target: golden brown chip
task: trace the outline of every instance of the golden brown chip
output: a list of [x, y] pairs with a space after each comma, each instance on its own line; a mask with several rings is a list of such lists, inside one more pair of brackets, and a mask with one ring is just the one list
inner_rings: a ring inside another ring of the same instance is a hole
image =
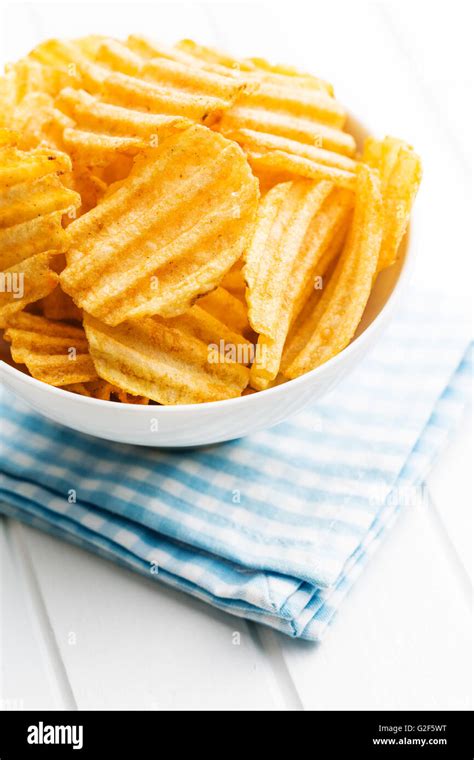
[[99, 92], [108, 73], [106, 69], [94, 63], [90, 55], [78, 41], [67, 41], [51, 39], [37, 45], [28, 55], [28, 59], [35, 61], [45, 67], [50, 67], [56, 72], [60, 72], [68, 77], [64, 85], [82, 86], [90, 92]]
[[89, 343], [89, 349], [98, 374], [109, 382], [134, 395], [140, 395], [167, 405], [196, 403], [223, 399], [239, 396], [248, 383], [249, 370], [245, 367], [219, 351], [220, 333], [215, 334], [213, 343], [207, 343], [178, 323], [171, 327], [166, 320], [151, 318], [125, 322], [116, 327], [106, 325], [86, 314], [84, 325]]
[[[197, 305], [206, 311], [234, 331], [244, 336], [250, 334], [251, 328], [248, 319], [248, 311], [246, 303], [224, 287], [220, 286], [205, 296], [198, 300]], [[244, 285], [243, 276], [240, 275]]]
[[259, 336], [256, 356], [251, 372], [251, 386], [258, 389], [266, 388], [277, 376], [284, 344], [291, 325], [315, 284], [315, 279], [321, 259], [337, 232], [346, 223], [352, 203], [352, 194], [346, 191], [335, 189], [331, 183], [300, 180], [278, 185], [270, 191], [261, 202], [256, 229], [250, 246], [245, 256], [244, 276], [248, 284], [247, 295], [250, 323]]
[[4, 76], [0, 75], [0, 129], [4, 129], [13, 126], [13, 116], [16, 104], [16, 94], [15, 85], [12, 77], [7, 71]]
[[117, 400], [122, 403], [130, 404], [143, 405], [149, 405], [150, 399], [146, 397], [125, 392], [120, 389], [115, 389], [112, 385], [112, 395], [116, 396]]
[[[172, 134], [174, 130], [187, 128], [192, 122], [187, 118], [180, 116], [142, 111], [128, 107], [104, 102], [97, 97], [91, 95], [83, 90], [77, 90], [70, 88], [64, 88], [56, 100], [56, 107], [70, 118], [78, 131], [95, 135], [97, 140], [102, 137], [106, 144], [106, 139], [119, 138], [133, 140], [137, 140], [139, 145], [149, 147]], [[84, 156], [84, 163], [93, 163]], [[120, 148], [119, 143], [114, 149]]]
[[58, 284], [58, 275], [51, 269], [51, 252], [45, 252], [33, 256], [0, 272], [0, 328], [5, 327], [6, 321], [18, 312], [22, 311], [27, 305], [47, 296]]
[[156, 320], [171, 328], [176, 328], [188, 335], [192, 336], [209, 345], [219, 341], [219, 350], [230, 355], [235, 353], [235, 361], [244, 364], [249, 364], [252, 359], [251, 343], [244, 335], [245, 329], [240, 325], [236, 324], [235, 313], [229, 312], [224, 315], [215, 312], [219, 311], [214, 307], [214, 312], [200, 305], [207, 298], [205, 297], [197, 302], [194, 306], [183, 314], [173, 318], [154, 317]]
[[210, 70], [214, 70], [228, 76], [243, 76], [251, 81], [260, 82], [264, 81], [287, 86], [321, 90], [333, 96], [333, 89], [330, 84], [310, 74], [301, 72], [293, 67], [281, 64], [273, 64], [264, 59], [258, 57], [241, 59], [234, 58], [227, 54], [210, 47], [203, 46], [189, 39], [183, 39], [177, 43], [173, 51], [167, 53], [170, 57], [177, 54], [184, 55], [189, 59]]
[[85, 383], [74, 383], [63, 386], [63, 389], [81, 395], [92, 398], [96, 398], [102, 400], [111, 400], [112, 392], [113, 389], [111, 385], [105, 381], [100, 379], [96, 379]]
[[303, 117], [296, 117], [284, 112], [267, 110], [259, 107], [250, 108], [239, 101], [224, 114], [219, 124], [219, 128], [223, 134], [244, 128], [297, 141], [302, 143], [349, 156], [353, 156], [355, 152], [355, 141], [351, 134], [322, 123]]
[[7, 80], [10, 98], [14, 106], [21, 104], [25, 98], [31, 95], [44, 95], [53, 97], [63, 88], [77, 82], [77, 77], [68, 73], [67, 69], [42, 63], [27, 56], [12, 64], [8, 64], [5, 76]]
[[280, 64], [273, 64], [262, 58], [257, 57], [253, 57], [245, 60], [246, 65], [252, 65], [256, 71], [258, 76], [272, 82], [282, 84], [293, 87], [301, 87], [307, 89], [313, 89], [322, 90], [333, 96], [334, 92], [331, 84], [308, 73], [302, 72], [291, 66]]
[[94, 58], [98, 63], [109, 67], [112, 71], [146, 80], [167, 88], [192, 93], [196, 95], [217, 97], [223, 100], [226, 106], [231, 104], [245, 85], [245, 83], [230, 79], [227, 75], [212, 72], [197, 67], [195, 59], [182, 57], [178, 60], [161, 55], [157, 48], [155, 54], [150, 57], [145, 50], [138, 47], [134, 50], [128, 45], [112, 38], [102, 40], [97, 47]]
[[[314, 165], [314, 171], [323, 172], [327, 168], [337, 170], [341, 173], [341, 179], [347, 179], [347, 175], [351, 175], [355, 178], [355, 174], [357, 163], [352, 159], [340, 153], [327, 150], [295, 140], [250, 129], [244, 128], [227, 132], [226, 136], [237, 141], [246, 152], [256, 157], [274, 153], [296, 158], [303, 159], [308, 162], [308, 166]], [[343, 184], [337, 182], [338, 174], [334, 173], [333, 175], [329, 174], [326, 178], [330, 179], [337, 184]], [[288, 166], [282, 165], [281, 169], [286, 170]]]
[[39, 148], [30, 152], [21, 151], [14, 147], [4, 146], [0, 156], [0, 189], [5, 192], [13, 185], [29, 182], [54, 174], [60, 174], [71, 169], [70, 159], [65, 154], [52, 150]]
[[58, 286], [45, 298], [39, 302], [39, 306], [43, 315], [49, 320], [64, 321], [73, 321], [82, 322], [82, 311], [77, 307], [69, 296]]
[[224, 276], [221, 282], [222, 287], [241, 301], [246, 306], [245, 292], [246, 286], [245, 280], [243, 274], [243, 260], [239, 259]]
[[9, 318], [7, 328], [4, 334], [4, 339], [11, 344], [12, 359], [17, 363], [26, 365], [31, 375], [37, 379], [54, 386], [63, 386], [78, 383], [86, 383], [98, 377], [89, 354], [87, 341], [83, 329], [50, 320], [24, 312]]
[[290, 179], [301, 177], [308, 179], [328, 180], [339, 187], [344, 187], [349, 190], [353, 190], [355, 186], [355, 174], [335, 167], [317, 163], [310, 159], [280, 150], [273, 150], [266, 153], [255, 153], [251, 151], [247, 151], [248, 160], [257, 177], [263, 174], [273, 173], [279, 176], [285, 175]]
[[72, 296], [77, 305], [108, 324], [116, 325], [127, 319], [156, 314], [173, 316], [184, 312], [198, 295], [214, 288], [242, 253], [253, 227], [258, 195], [257, 184], [239, 147], [221, 136], [203, 127], [195, 126], [168, 139], [136, 164], [130, 176], [120, 184], [119, 188], [92, 210], [70, 225], [71, 245], [68, 255], [68, 265], [60, 277], [63, 289]]
[[392, 265], [396, 260], [399, 247], [408, 225], [411, 209], [421, 181], [422, 173], [421, 159], [407, 143], [387, 136], [382, 142], [374, 138], [368, 138], [364, 144], [363, 160], [369, 165], [378, 169], [381, 177], [384, 212], [384, 231], [379, 260], [378, 271]]
[[26, 152], [18, 149], [14, 144], [18, 139], [16, 134], [3, 130], [0, 141], [0, 326], [4, 326], [6, 319], [35, 301], [48, 295], [57, 286], [58, 276], [51, 268], [51, 256], [66, 247], [67, 236], [62, 225], [63, 215], [77, 207], [81, 201], [78, 194], [64, 187], [58, 175], [70, 169], [70, 159], [60, 152], [38, 149]]
[[43, 216], [39, 216], [0, 229], [0, 270], [4, 271], [9, 268], [36, 254], [47, 250], [50, 245], [52, 249], [59, 251], [65, 248], [67, 244], [67, 237], [61, 223], [63, 211], [54, 211]]
[[295, 333], [291, 335], [285, 347], [282, 363], [282, 371], [286, 378], [294, 378], [322, 364], [341, 351], [352, 339], [362, 316], [369, 296], [378, 261], [383, 229], [382, 199], [378, 172], [361, 164], [358, 169], [358, 178], [354, 216], [344, 248], [335, 270], [313, 310]]

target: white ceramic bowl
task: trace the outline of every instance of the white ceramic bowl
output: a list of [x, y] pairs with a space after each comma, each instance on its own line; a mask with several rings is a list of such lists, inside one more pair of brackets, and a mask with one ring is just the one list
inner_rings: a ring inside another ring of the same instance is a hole
[[[57, 422], [74, 429], [97, 437], [120, 442], [159, 447], [186, 447], [210, 444], [233, 439], [273, 426], [323, 396], [355, 367], [374, 344], [387, 324], [406, 283], [408, 270], [412, 258], [407, 235], [397, 264], [381, 273], [377, 279], [356, 336], [350, 345], [339, 354], [320, 367], [300, 377], [268, 390], [229, 400], [181, 406], [146, 406], [122, 404], [88, 398], [46, 385], [0, 360], [0, 378], [3, 384], [36, 411]], [[352, 118], [347, 126], [359, 144], [368, 133], [361, 123]]]

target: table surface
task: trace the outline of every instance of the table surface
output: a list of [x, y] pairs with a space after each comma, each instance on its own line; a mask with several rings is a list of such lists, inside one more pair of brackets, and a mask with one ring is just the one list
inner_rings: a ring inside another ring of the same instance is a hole
[[[3, 666], [0, 687], [0, 705], [5, 709], [465, 709], [471, 708], [471, 596], [472, 592], [471, 425], [467, 416], [436, 463], [427, 483], [426, 503], [407, 508], [351, 592], [322, 646], [289, 639], [266, 628], [224, 614], [177, 592], [154, 584], [87, 553], [8, 519], [0, 521], [1, 565], [0, 595], [3, 618], [0, 632]], [[119, 4], [13, 5], [2, 9], [1, 58], [6, 61], [20, 56], [41, 39], [54, 35], [73, 36], [93, 32], [115, 35], [147, 31], [166, 43], [187, 35], [242, 55], [257, 54], [312, 70], [335, 84], [338, 96], [376, 132], [397, 134], [411, 141], [423, 156], [426, 176], [416, 209], [415, 245], [417, 258], [414, 276], [420, 287], [441, 286], [467, 302], [472, 279], [467, 270], [464, 242], [467, 237], [469, 86], [466, 54], [470, 44], [465, 4], [451, 1], [448, 14], [434, 3], [277, 3], [266, 5], [228, 3]]]

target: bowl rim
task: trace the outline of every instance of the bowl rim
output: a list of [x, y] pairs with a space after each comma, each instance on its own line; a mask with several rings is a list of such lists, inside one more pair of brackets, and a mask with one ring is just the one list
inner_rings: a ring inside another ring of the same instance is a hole
[[[135, 414], [147, 414], [160, 415], [173, 414], [177, 415], [185, 413], [217, 411], [235, 406], [255, 404], [264, 393], [266, 400], [272, 393], [274, 397], [284, 393], [288, 387], [295, 388], [309, 382], [346, 359], [369, 338], [379, 327], [382, 320], [388, 318], [400, 296], [411, 273], [414, 261], [413, 247], [410, 242], [413, 223], [411, 218], [401, 245], [404, 246], [404, 258], [395, 284], [384, 305], [365, 330], [341, 351], [319, 367], [273, 387], [232, 398], [191, 404], [161, 405], [120, 404], [101, 399], [92, 398], [50, 385], [28, 375], [0, 359], [0, 375], [9, 375], [34, 388], [39, 387], [45, 392], [57, 397], [72, 400], [71, 395], [76, 403], [93, 408], [107, 408], [122, 412], [133, 409]], [[367, 136], [371, 134], [365, 123], [348, 110], [347, 115], [348, 121], [352, 121], [357, 130]]]

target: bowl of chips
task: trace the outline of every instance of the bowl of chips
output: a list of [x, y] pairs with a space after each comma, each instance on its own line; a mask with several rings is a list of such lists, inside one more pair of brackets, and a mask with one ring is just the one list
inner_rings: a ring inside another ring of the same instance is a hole
[[421, 162], [409, 144], [392, 137], [377, 139], [335, 99], [332, 86], [312, 75], [256, 58], [240, 60], [185, 39], [169, 49], [132, 34], [126, 41], [96, 36], [71, 41], [49, 40], [6, 69], [0, 88], [4, 116], [0, 128], [0, 377], [7, 388], [41, 414], [78, 431], [109, 440], [151, 446], [184, 447], [219, 443], [275, 425], [322, 396], [359, 363], [384, 328], [402, 291], [409, 263], [408, 219], [421, 178]]

